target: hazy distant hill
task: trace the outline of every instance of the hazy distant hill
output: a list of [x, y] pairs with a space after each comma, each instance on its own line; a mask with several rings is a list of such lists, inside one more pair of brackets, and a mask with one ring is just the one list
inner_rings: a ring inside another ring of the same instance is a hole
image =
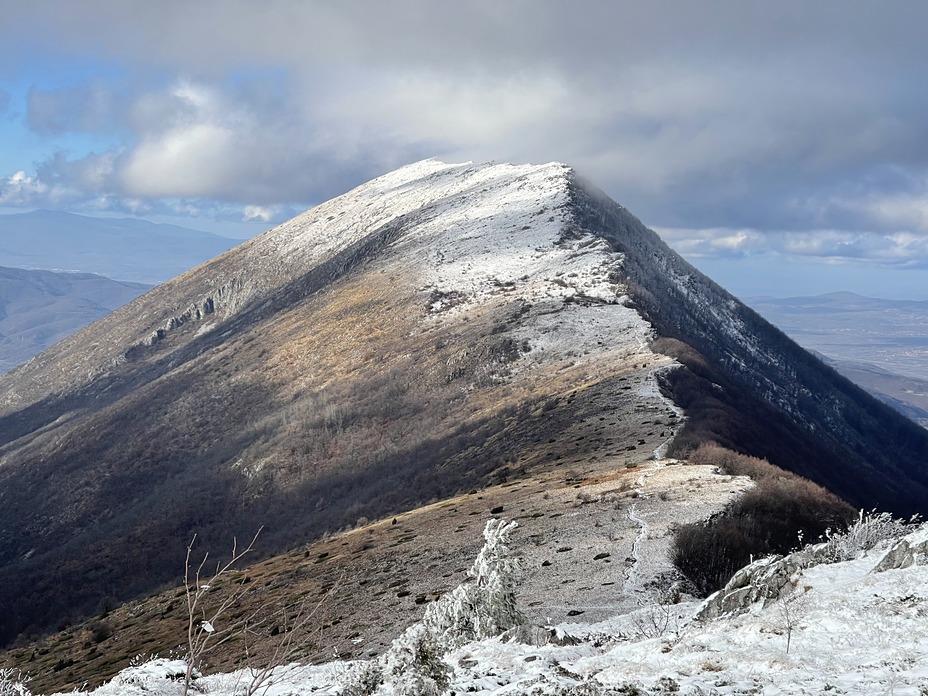
[[170, 279], [212, 258], [236, 245], [239, 241], [201, 231], [127, 218], [116, 219], [88, 217], [61, 212], [38, 210], [33, 212], [0, 216], [0, 265], [19, 268], [94, 273], [120, 280], [154, 284]]
[[826, 357], [828, 362], [840, 372], [917, 422], [928, 426], [928, 301], [892, 300], [866, 297], [848, 292], [837, 292], [817, 296], [782, 298], [758, 297], [747, 299], [748, 304], [803, 346]]
[[79, 329], [130, 301], [151, 287], [143, 284], [115, 281], [98, 275], [83, 273], [61, 273], [0, 267], [0, 373], [9, 370]]

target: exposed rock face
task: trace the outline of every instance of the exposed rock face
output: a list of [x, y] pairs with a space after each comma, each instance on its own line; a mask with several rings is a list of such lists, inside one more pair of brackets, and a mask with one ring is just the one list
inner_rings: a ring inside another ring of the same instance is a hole
[[915, 565], [923, 565], [928, 564], [928, 539], [912, 544], [907, 539], [900, 539], [875, 567], [872, 572], [876, 573], [905, 568]]
[[728, 582], [725, 587], [708, 598], [694, 618], [701, 620], [712, 619], [722, 615], [731, 615], [741, 613], [760, 601], [765, 606], [770, 603], [778, 601], [782, 596], [791, 592], [794, 588], [800, 571], [833, 560], [833, 554], [827, 543], [821, 543], [784, 556], [775, 555], [759, 559], [738, 571]]
[[[928, 508], [928, 433], [881, 406], [812, 358], [668, 249], [655, 234], [565, 166], [450, 165], [431, 160], [403, 168], [329, 201], [159, 287], [0, 378], [0, 603], [17, 609], [0, 615], [0, 640], [11, 638], [25, 626], [48, 626], [69, 610], [92, 611], [109, 594], [128, 597], [175, 578], [191, 535], [224, 549], [231, 534], [246, 535], [263, 523], [268, 553], [355, 523], [495, 483], [516, 482], [526, 471], [634, 465], [666, 446], [680, 429], [679, 410], [660, 391], [665, 386], [706, 422], [734, 419], [722, 442], [797, 470], [868, 507], [888, 499], [904, 510]], [[671, 337], [690, 351], [690, 371], [651, 347], [656, 336]], [[674, 380], [687, 375], [698, 377], [700, 394]]]

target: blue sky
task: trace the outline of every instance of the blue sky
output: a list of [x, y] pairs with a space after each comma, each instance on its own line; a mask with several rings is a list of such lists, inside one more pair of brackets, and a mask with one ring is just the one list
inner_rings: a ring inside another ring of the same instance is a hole
[[0, 213], [46, 207], [90, 215], [130, 215], [246, 237], [399, 165], [430, 156], [452, 161], [567, 162], [659, 232], [684, 255], [738, 295], [791, 295], [846, 289], [879, 296], [928, 299], [928, 92], [923, 86], [928, 69], [928, 4], [919, 1], [746, 3], [736, 0], [662, 2], [518, 0], [441, 3], [425, 0], [323, 2], [218, 0], [142, 2], [109, 0], [0, 2]]

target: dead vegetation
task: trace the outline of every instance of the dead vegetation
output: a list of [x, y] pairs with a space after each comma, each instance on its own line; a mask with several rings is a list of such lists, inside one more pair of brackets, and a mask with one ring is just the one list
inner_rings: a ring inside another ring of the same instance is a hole
[[683, 526], [674, 534], [673, 563], [704, 597], [725, 585], [734, 573], [755, 558], [776, 553], [788, 553], [808, 542], [823, 538], [827, 530], [842, 528], [855, 516], [854, 508], [820, 486], [759, 459], [742, 455], [708, 442], [696, 449], [691, 456], [692, 463], [715, 466], [730, 475], [749, 476], [756, 486], [734, 500], [724, 511], [706, 521]]

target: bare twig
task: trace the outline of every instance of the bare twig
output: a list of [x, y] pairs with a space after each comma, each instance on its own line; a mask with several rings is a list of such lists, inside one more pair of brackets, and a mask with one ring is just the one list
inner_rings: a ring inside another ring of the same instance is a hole
[[[307, 627], [327, 600], [338, 591], [341, 581], [339, 580], [313, 605], [309, 605], [304, 598], [298, 605], [291, 605], [280, 610], [281, 626], [278, 633], [280, 637], [271, 654], [261, 667], [249, 667], [250, 680], [245, 691], [246, 696], [253, 696], [259, 692], [263, 694], [274, 684], [274, 673], [277, 668], [290, 663], [303, 646], [296, 642], [299, 637], [304, 635]], [[253, 631], [254, 627], [246, 627], [246, 655], [250, 658], [250, 651], [247, 645], [248, 633]], [[289, 611], [295, 607], [296, 610], [291, 620]]]
[[241, 559], [251, 551], [263, 527], [258, 529], [254, 536], [244, 549], [239, 550], [237, 540], [233, 538], [231, 557], [225, 564], [217, 562], [216, 569], [208, 578], [204, 578], [204, 572], [209, 556], [207, 551], [194, 570], [192, 564], [193, 550], [196, 539], [195, 534], [187, 548], [184, 577], [184, 581], [188, 623], [187, 628], [187, 651], [183, 695], [187, 696], [192, 682], [195, 669], [208, 649], [213, 649], [231, 638], [243, 625], [243, 620], [217, 631], [217, 627], [227, 610], [240, 599], [245, 590], [244, 582], [226, 596], [218, 607], [208, 612], [202, 605], [205, 596], [222, 576], [230, 572]]

